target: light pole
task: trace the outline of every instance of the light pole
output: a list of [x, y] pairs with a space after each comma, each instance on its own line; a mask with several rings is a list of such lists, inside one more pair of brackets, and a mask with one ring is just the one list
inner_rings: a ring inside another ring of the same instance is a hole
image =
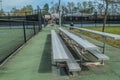
[[44, 28], [46, 25], [45, 18], [45, 14], [43, 15], [42, 13], [46, 10], [44, 9], [40, 9], [41, 11], [41, 15], [44, 20]]
[[1, 12], [2, 10], [2, 0], [0, 0]]
[[59, 0], [59, 25], [61, 28], [61, 9], [62, 11], [61, 5], [61, 1]]

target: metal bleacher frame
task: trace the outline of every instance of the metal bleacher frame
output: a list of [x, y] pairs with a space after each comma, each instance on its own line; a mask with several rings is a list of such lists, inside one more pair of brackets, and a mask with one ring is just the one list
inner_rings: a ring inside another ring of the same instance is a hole
[[74, 34], [69, 32], [70, 31], [65, 30], [61, 28], [59, 28], [60, 33], [63, 38], [66, 38], [66, 42], [67, 41], [70, 46], [71, 44], [71, 48], [72, 46], [77, 52], [78, 53], [79, 53], [81, 66], [84, 62], [82, 61], [85, 60], [84, 54], [89, 53], [90, 53], [97, 58], [100, 62], [100, 64], [103, 64], [104, 59], [105, 60], [109, 60], [109, 57], [108, 57], [100, 52], [99, 48], [95, 45], [91, 43], [86, 40], [81, 38]]
[[105, 54], [105, 50], [107, 41], [107, 38], [116, 39], [114, 40], [120, 39], [120, 35], [114, 34], [103, 32], [92, 30], [87, 29], [83, 28], [73, 27], [71, 28], [76, 29], [83, 31], [91, 33], [102, 36], [104, 38], [103, 43], [103, 47], [102, 45], [103, 50], [103, 54]]

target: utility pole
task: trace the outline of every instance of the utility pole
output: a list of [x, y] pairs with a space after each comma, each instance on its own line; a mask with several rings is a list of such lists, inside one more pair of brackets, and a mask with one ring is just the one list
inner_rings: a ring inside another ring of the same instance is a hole
[[61, 1], [59, 0], [59, 25], [61, 28], [61, 9], [62, 11], [61, 5]]
[[2, 10], [2, 0], [0, 0], [1, 12]]
[[4, 16], [3, 8], [2, 7], [2, 2], [4, 1], [0, 0], [0, 16]]

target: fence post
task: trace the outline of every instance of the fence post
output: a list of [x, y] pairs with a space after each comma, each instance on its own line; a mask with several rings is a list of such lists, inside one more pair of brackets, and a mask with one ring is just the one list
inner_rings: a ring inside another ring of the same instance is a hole
[[36, 34], [35, 27], [35, 23], [33, 21], [33, 23], [34, 35]]
[[39, 20], [40, 23], [40, 27], [41, 25], [40, 29], [42, 30], [42, 13], [40, 8], [40, 16], [39, 14], [40, 18], [40, 22]]
[[83, 18], [83, 11], [81, 14], [81, 29], [83, 26], [83, 20], [82, 22]]
[[25, 16], [26, 26], [27, 30], [29, 26], [28, 27], [29, 23], [28, 21], [27, 23], [27, 12], [25, 10]]
[[24, 37], [24, 41], [26, 44], [26, 31], [25, 26], [25, 22], [23, 20], [23, 27]]
[[44, 28], [46, 26], [45, 15], [43, 16], [44, 18]]
[[[8, 23], [10, 27], [10, 30], [12, 28], [11, 23], [13, 22], [8, 22]], [[10, 13], [8, 11], [8, 20], [10, 20]]]
[[97, 20], [96, 22], [97, 18], [95, 16], [95, 26], [96, 28], [96, 24]]
[[42, 28], [41, 23], [41, 11], [39, 7], [40, 6], [37, 6], [38, 14], [38, 20], [39, 32]]

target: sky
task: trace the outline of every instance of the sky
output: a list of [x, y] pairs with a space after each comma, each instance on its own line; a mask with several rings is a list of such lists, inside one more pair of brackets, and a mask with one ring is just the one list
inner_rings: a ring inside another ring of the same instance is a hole
[[[48, 3], [50, 6], [52, 2], [53, 4], [59, 1], [57, 0], [2, 0], [2, 8], [5, 10], [3, 11], [7, 11], [5, 12], [9, 11], [14, 7], [18, 8], [18, 9], [23, 7], [24, 6], [28, 5], [32, 5], [34, 9], [37, 8], [37, 5], [41, 6], [39, 7], [42, 8], [44, 4]], [[86, 1], [90, 1], [88, 0], [61, 0], [62, 4], [64, 4], [68, 2], [74, 2], [77, 3], [75, 2]]]

